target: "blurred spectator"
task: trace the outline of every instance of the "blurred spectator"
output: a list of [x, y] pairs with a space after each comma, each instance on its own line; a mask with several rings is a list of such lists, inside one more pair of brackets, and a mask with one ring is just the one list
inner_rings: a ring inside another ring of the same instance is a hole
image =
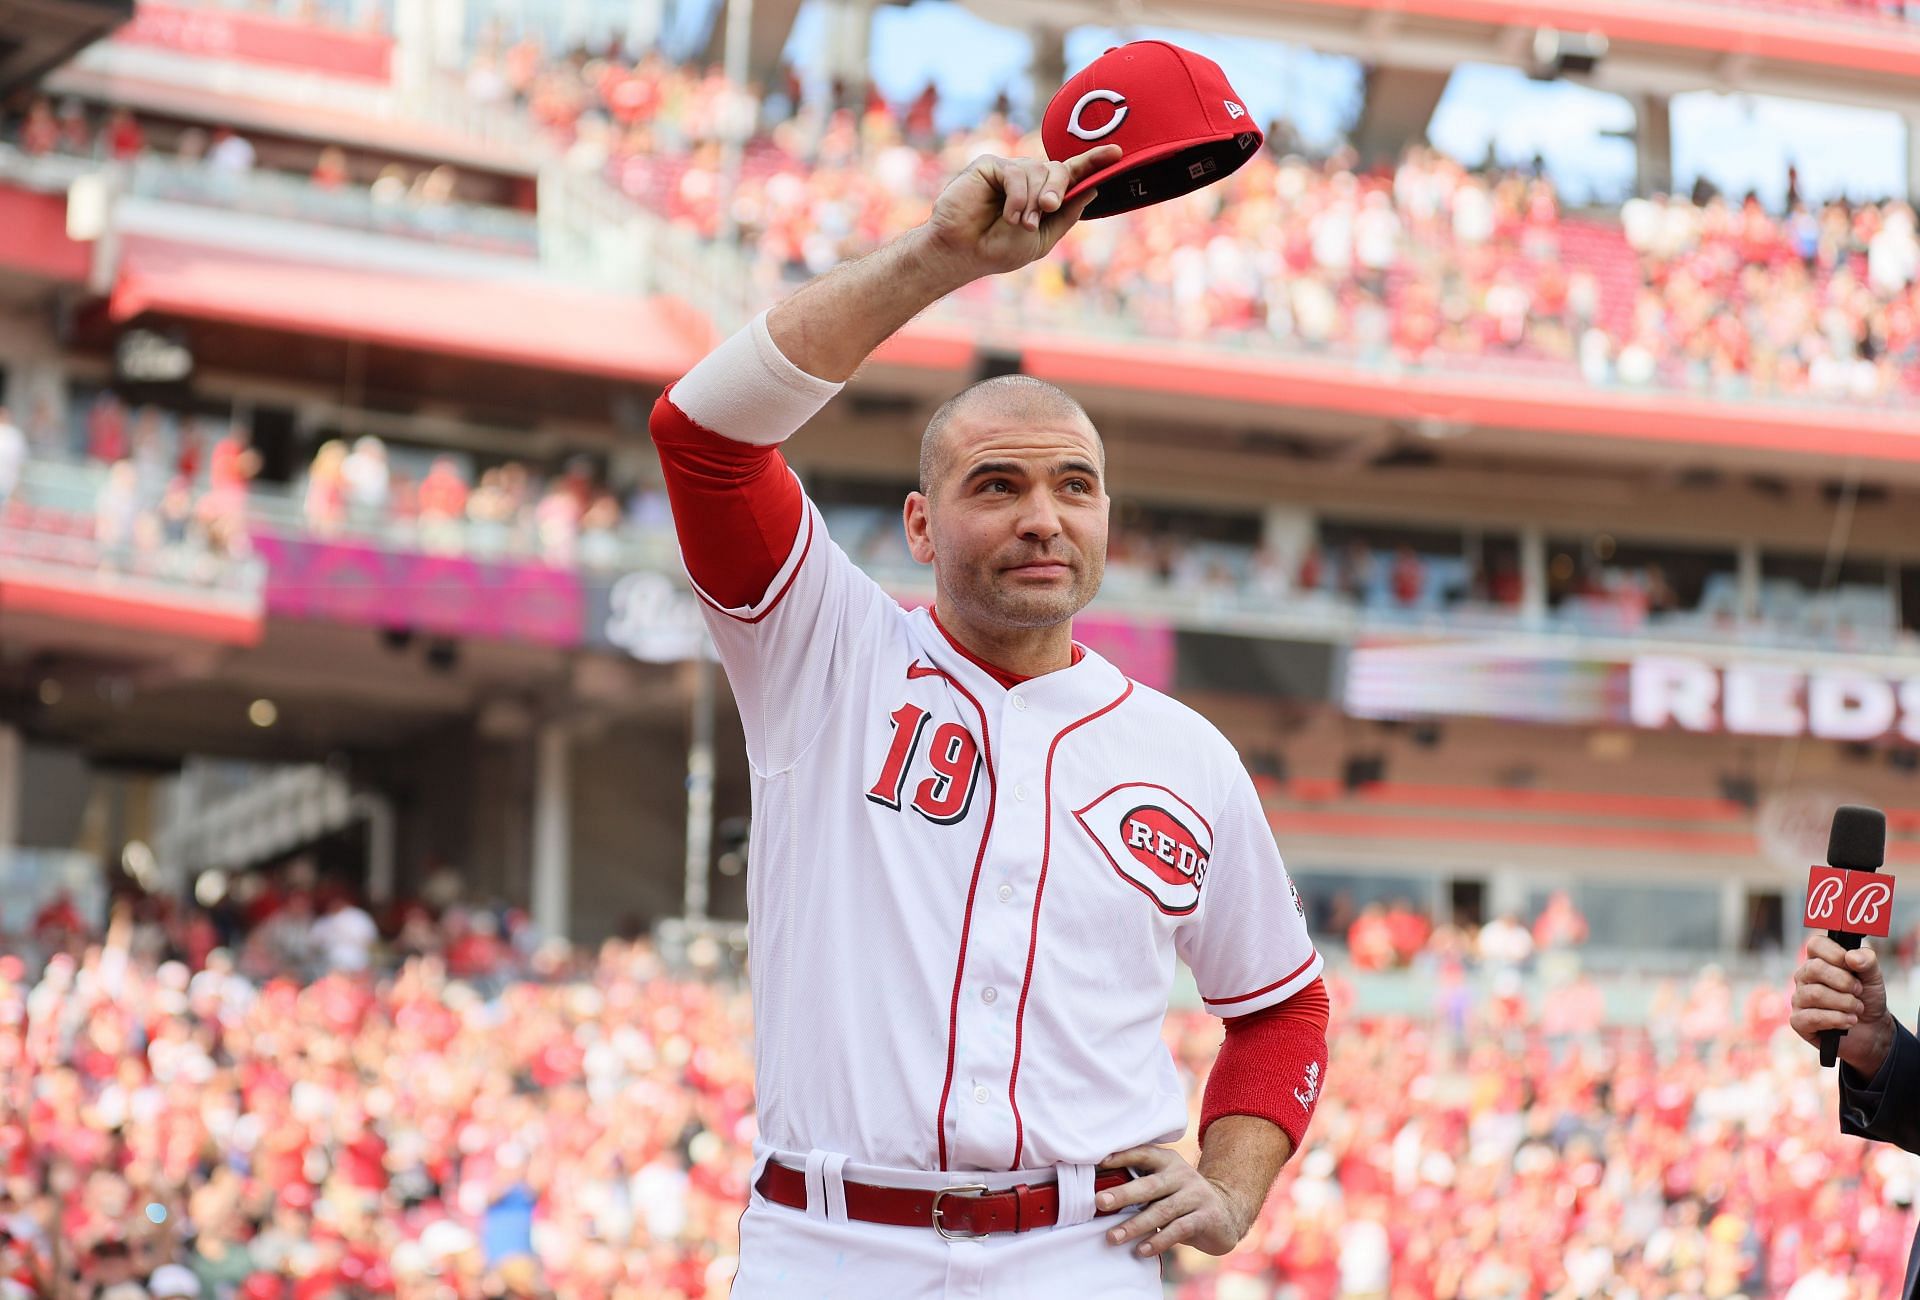
[[221, 173], [237, 176], [252, 172], [256, 162], [256, 152], [253, 145], [230, 127], [222, 126], [214, 130], [206, 155], [209, 166]]
[[335, 438], [321, 445], [308, 473], [303, 504], [304, 515], [308, 528], [324, 538], [337, 532], [344, 521], [347, 497], [347, 486], [344, 468], [349, 454], [345, 443]]
[[122, 460], [113, 465], [96, 498], [94, 525], [94, 539], [110, 562], [125, 565], [136, 543], [142, 511], [137, 467], [130, 461]]
[[94, 399], [89, 409], [87, 421], [87, 439], [88, 455], [92, 460], [105, 464], [112, 464], [124, 459], [128, 449], [125, 407], [110, 393], [102, 391]]
[[331, 901], [324, 915], [313, 922], [309, 936], [310, 945], [319, 954], [323, 971], [342, 974], [361, 974], [369, 969], [373, 948], [380, 935], [372, 917], [349, 897], [342, 895]]
[[59, 150], [72, 156], [86, 157], [93, 155], [93, 142], [91, 125], [84, 105], [77, 99], [70, 97], [62, 101], [58, 109]]
[[1483, 926], [1479, 933], [1477, 947], [1480, 960], [1490, 966], [1497, 968], [1516, 969], [1525, 965], [1533, 956], [1534, 942], [1531, 932], [1513, 913], [1505, 913]]
[[465, 480], [452, 457], [437, 457], [418, 489], [418, 514], [423, 546], [430, 551], [452, 554], [461, 548], [463, 535], [461, 525], [466, 515], [469, 493]]
[[393, 493], [393, 479], [385, 445], [377, 436], [363, 435], [354, 442], [352, 450], [340, 465], [347, 512], [355, 528], [363, 530], [374, 530], [384, 521]]
[[1587, 922], [1566, 891], [1558, 890], [1553, 893], [1535, 921], [1532, 930], [1533, 949], [1543, 952], [1580, 946], [1586, 942], [1588, 935]]
[[30, 104], [20, 135], [20, 148], [29, 155], [43, 155], [53, 153], [60, 147], [61, 136], [59, 120], [55, 117], [50, 101], [43, 97], [36, 97]]
[[1384, 910], [1379, 903], [1369, 903], [1362, 910], [1349, 929], [1346, 936], [1350, 959], [1357, 970], [1368, 971], [1382, 970], [1395, 965], [1397, 958], [1393, 942], [1392, 931]]
[[144, 152], [146, 145], [144, 130], [131, 111], [124, 107], [113, 109], [105, 133], [104, 140], [107, 156], [117, 162], [131, 162]]
[[347, 153], [337, 145], [328, 145], [321, 150], [310, 177], [313, 184], [322, 189], [332, 190], [340, 188], [349, 181], [351, 173]]

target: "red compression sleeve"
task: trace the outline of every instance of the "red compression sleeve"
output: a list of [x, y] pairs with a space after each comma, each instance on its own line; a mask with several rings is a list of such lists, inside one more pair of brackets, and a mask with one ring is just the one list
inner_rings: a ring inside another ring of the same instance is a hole
[[1200, 1130], [1201, 1141], [1212, 1121], [1229, 1114], [1245, 1114], [1269, 1120], [1285, 1131], [1298, 1152], [1325, 1082], [1330, 1002], [1324, 980], [1317, 979], [1285, 1001], [1257, 1012], [1225, 1020], [1225, 1037], [1204, 1090]]
[[728, 609], [751, 606], [763, 597], [790, 554], [800, 527], [804, 505], [801, 489], [776, 446], [744, 443], [719, 435], [695, 423], [674, 405], [670, 387], [654, 406], [648, 427], [658, 452], [679, 541], [689, 575], [713, 601]]

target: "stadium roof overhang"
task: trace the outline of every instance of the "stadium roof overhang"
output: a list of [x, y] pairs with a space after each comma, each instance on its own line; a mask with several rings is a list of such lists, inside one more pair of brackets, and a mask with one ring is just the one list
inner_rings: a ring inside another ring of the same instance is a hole
[[607, 386], [659, 387], [690, 368], [710, 343], [706, 324], [673, 300], [598, 293], [533, 281], [489, 281], [400, 275], [374, 269], [292, 262], [147, 239], [129, 239], [105, 314], [113, 326], [146, 317], [180, 321], [193, 326], [195, 353], [204, 364], [232, 371], [283, 374], [302, 368], [321, 378], [368, 372], [371, 357], [405, 387], [430, 379], [435, 390], [457, 385], [512, 405], [535, 399], [571, 405], [567, 392], [590, 393], [602, 418]]
[[[1159, 20], [1199, 30], [1276, 39], [1357, 58], [1373, 65], [1448, 70], [1466, 61], [1530, 67], [1534, 33], [1544, 27], [1577, 34], [1597, 32], [1608, 38], [1607, 52], [1593, 73], [1580, 79], [1601, 89], [1623, 94], [1676, 94], [1700, 90], [1756, 92], [1910, 112], [1920, 105], [1920, 29], [1850, 16], [1841, 6], [1801, 12], [1702, 0], [1292, 0], [1191, 0], [1160, 11]], [[1026, 29], [1112, 23], [1114, 10], [1106, 0], [968, 0], [970, 7], [990, 19]]]
[[0, 0], [0, 98], [20, 87], [35, 84], [50, 71], [127, 22], [133, 16], [134, 0]]

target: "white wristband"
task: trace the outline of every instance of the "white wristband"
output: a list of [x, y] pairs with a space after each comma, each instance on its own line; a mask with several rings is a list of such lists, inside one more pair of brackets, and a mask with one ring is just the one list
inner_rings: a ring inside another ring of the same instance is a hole
[[772, 340], [764, 311], [745, 327], [724, 341], [673, 386], [673, 404], [696, 424], [735, 441], [770, 446], [786, 440], [845, 386], [818, 378], [793, 365]]

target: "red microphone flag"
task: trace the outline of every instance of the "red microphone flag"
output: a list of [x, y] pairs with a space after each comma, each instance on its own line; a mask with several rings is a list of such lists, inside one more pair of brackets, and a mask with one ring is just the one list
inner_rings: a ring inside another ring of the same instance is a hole
[[1885, 938], [1891, 933], [1893, 882], [1889, 876], [1875, 872], [1857, 871], [1817, 864], [1810, 869], [1804, 923], [1807, 927]]

